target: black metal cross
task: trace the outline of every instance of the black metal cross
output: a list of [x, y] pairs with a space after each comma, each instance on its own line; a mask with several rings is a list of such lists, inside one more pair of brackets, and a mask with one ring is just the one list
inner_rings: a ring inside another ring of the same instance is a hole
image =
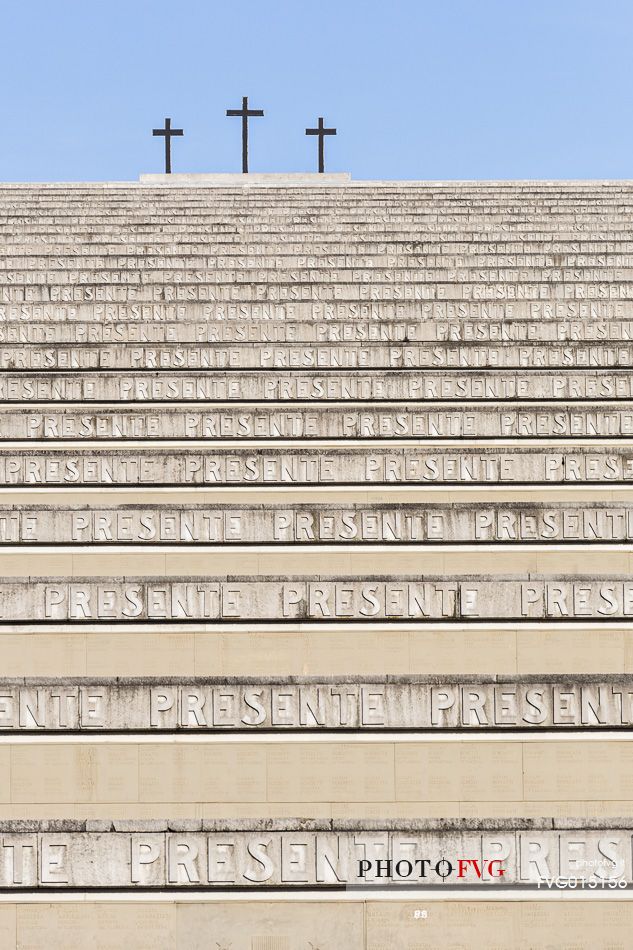
[[306, 135], [316, 135], [319, 137], [318, 146], [318, 169], [319, 173], [324, 173], [324, 137], [327, 135], [336, 135], [338, 131], [334, 128], [325, 128], [323, 116], [318, 118], [318, 128], [308, 129], [305, 130]]
[[165, 174], [171, 174], [171, 136], [183, 136], [185, 132], [181, 129], [171, 129], [171, 118], [165, 118], [165, 129], [153, 129], [153, 136], [163, 136], [165, 139]]
[[242, 118], [242, 173], [248, 173], [248, 119], [251, 117], [264, 117], [264, 110], [248, 109], [248, 97], [244, 96], [242, 100], [242, 110], [230, 109], [226, 111], [226, 116], [238, 116]]

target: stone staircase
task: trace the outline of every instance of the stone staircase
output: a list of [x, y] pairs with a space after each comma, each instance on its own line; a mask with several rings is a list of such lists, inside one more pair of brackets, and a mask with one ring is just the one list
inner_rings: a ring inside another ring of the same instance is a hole
[[[1, 947], [17, 947], [30, 926], [67, 948], [80, 930], [85, 946], [260, 948], [373, 950], [461, 945], [469, 915], [490, 907], [498, 946], [538, 946], [559, 928], [570, 946], [624, 946], [633, 921], [630, 902], [589, 900], [633, 885], [633, 638], [633, 182], [354, 182], [343, 176], [169, 176], [131, 183], [0, 185], [0, 829]], [[558, 881], [586, 877], [585, 901], [547, 901]], [[608, 911], [611, 943], [599, 943]], [[418, 885], [410, 899], [393, 885]], [[119, 912], [127, 921], [104, 935]]]

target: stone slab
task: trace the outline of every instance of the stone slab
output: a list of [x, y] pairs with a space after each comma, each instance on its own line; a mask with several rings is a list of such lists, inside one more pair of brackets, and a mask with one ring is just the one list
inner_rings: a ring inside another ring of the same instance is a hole
[[[476, 372], [404, 370], [389, 372], [379, 370], [323, 371], [230, 371], [202, 370], [185, 373], [158, 371], [147, 372], [101, 372], [97, 375], [58, 372], [4, 373], [0, 379], [0, 402], [32, 404], [61, 402], [65, 403], [204, 402], [314, 402], [341, 401], [354, 404], [402, 400], [408, 402], [465, 401], [472, 402], [502, 400], [562, 400], [574, 403], [579, 400], [614, 400], [631, 401], [633, 397], [633, 374], [627, 371], [618, 372], [597, 370], [519, 373], [511, 370]], [[606, 402], [605, 410], [614, 403]]]
[[204, 821], [188, 824], [136, 822], [118, 830], [115, 822], [0, 822], [0, 841], [3, 859], [0, 863], [0, 886], [10, 890], [99, 889], [144, 890], [161, 889], [308, 888], [368, 888], [407, 883], [422, 887], [531, 888], [553, 886], [558, 879], [578, 880], [595, 889], [602, 886], [629, 887], [633, 882], [631, 856], [633, 833], [630, 820], [508, 820], [493, 821], [345, 822], [294, 821], [224, 822]]
[[594, 574], [554, 576], [540, 575], [506, 576], [448, 575], [365, 577], [249, 577], [233, 576], [140, 577], [6, 578], [0, 584], [0, 624], [63, 622], [76, 625], [93, 621], [126, 622], [183, 622], [288, 623], [300, 620], [326, 623], [386, 621], [430, 623], [435, 621], [502, 622], [612, 622], [633, 617], [633, 580], [628, 576]]
[[179, 448], [133, 447], [123, 450], [103, 446], [86, 449], [34, 442], [28, 448], [0, 449], [0, 483], [8, 487], [45, 487], [206, 486], [243, 486], [362, 485], [507, 485], [626, 485], [633, 482], [633, 450], [626, 444], [585, 446], [576, 442], [566, 445], [541, 443], [535, 446], [476, 446], [455, 440], [451, 447], [400, 443], [389, 447], [347, 448], [341, 445], [311, 443], [300, 449], [271, 444], [264, 447], [210, 447], [202, 450], [183, 443]]
[[13, 371], [52, 370], [65, 371], [118, 370], [168, 370], [181, 372], [204, 369], [384, 369], [486, 369], [499, 367], [505, 369], [571, 369], [575, 368], [630, 369], [633, 365], [633, 343], [567, 343], [556, 346], [543, 344], [441, 343], [436, 345], [419, 343], [375, 344], [370, 347], [356, 342], [296, 345], [292, 343], [277, 343], [273, 345], [235, 344], [228, 346], [216, 344], [173, 344], [128, 346], [108, 343], [99, 347], [90, 344], [80, 347], [61, 344], [45, 348], [40, 346], [5, 344], [0, 347], [0, 369]]
[[486, 441], [504, 439], [631, 439], [633, 435], [633, 410], [618, 403], [577, 403], [573, 408], [544, 402], [535, 409], [525, 402], [493, 402], [486, 406], [444, 403], [410, 408], [407, 403], [387, 403], [375, 409], [371, 402], [363, 403], [361, 408], [301, 404], [281, 407], [244, 403], [237, 407], [201, 408], [155, 407], [151, 409], [123, 406], [115, 409], [89, 406], [41, 409], [26, 408], [0, 409], [0, 441], [17, 442], [33, 440], [92, 441], [196, 440], [201, 441], [242, 440], [362, 440], [383, 441], [465, 439]]
[[633, 542], [633, 502], [504, 502], [492, 501], [467, 503], [352, 503], [240, 504], [208, 503], [159, 504], [23, 505], [0, 506], [0, 545], [261, 545], [278, 544], [284, 545], [509, 544], [620, 544]]
[[630, 342], [633, 337], [633, 301], [616, 304], [567, 304], [543, 314], [541, 304], [506, 306], [468, 301], [458, 306], [450, 303], [339, 302], [328, 304], [305, 302], [254, 303], [246, 301], [227, 304], [190, 301], [118, 302], [21, 302], [12, 304], [6, 301], [0, 287], [0, 342], [4, 344], [154, 342], [211, 343], [215, 342], [300, 343], [329, 342], [363, 343], [392, 342], [473, 342], [481, 344], [507, 342]]
[[513, 676], [509, 677], [441, 676], [361, 677], [260, 677], [120, 678], [0, 679], [0, 733], [28, 733], [91, 732], [95, 733], [262, 732], [277, 731], [356, 732], [466, 730], [519, 730], [620, 729], [633, 727], [633, 676], [595, 675], [560, 677]]
[[[386, 282], [386, 272], [399, 276], [409, 271], [417, 282], [427, 282], [442, 269], [456, 281], [472, 279], [474, 271], [487, 276], [493, 266], [498, 279], [539, 276], [544, 284], [560, 280], [571, 283], [581, 283], [602, 273], [608, 281], [628, 279], [633, 263], [633, 255], [625, 244], [607, 255], [591, 244], [585, 244], [581, 253], [555, 253], [544, 246], [538, 251], [519, 250], [509, 254], [507, 248], [496, 243], [484, 253], [474, 244], [467, 250], [416, 242], [415, 246], [400, 245], [397, 250], [388, 249], [377, 240], [371, 244], [350, 238], [345, 247], [324, 246], [309, 235], [288, 247], [285, 243], [259, 242], [240, 254], [238, 241], [218, 246], [187, 241], [176, 244], [163, 238], [151, 250], [130, 244], [124, 248], [117, 246], [112, 233], [99, 231], [100, 241], [81, 246], [74, 255], [68, 244], [69, 234], [54, 244], [55, 256], [33, 243], [5, 243], [0, 251], [0, 280], [4, 283], [7, 274], [47, 270], [54, 264], [59, 282], [65, 283], [67, 276], [78, 268], [89, 272], [96, 268], [117, 272], [122, 268], [149, 273], [169, 268], [177, 272], [194, 268], [216, 271], [218, 280], [236, 270], [248, 279], [255, 272], [264, 272], [263, 283], [275, 276], [286, 278], [294, 275], [296, 268], [309, 268], [315, 283], [338, 282], [342, 276], [357, 282], [359, 272], [371, 273], [379, 284]], [[243, 223], [243, 216], [236, 216], [236, 222]]]

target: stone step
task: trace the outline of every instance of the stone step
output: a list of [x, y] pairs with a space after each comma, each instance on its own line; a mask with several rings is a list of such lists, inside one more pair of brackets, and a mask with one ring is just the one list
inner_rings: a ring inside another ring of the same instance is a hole
[[301, 440], [371, 440], [373, 446], [384, 441], [462, 439], [489, 441], [503, 439], [553, 440], [574, 438], [593, 439], [633, 439], [633, 408], [609, 401], [584, 403], [578, 401], [572, 408], [545, 402], [536, 407], [517, 399], [510, 402], [490, 402], [485, 406], [463, 402], [459, 406], [439, 402], [431, 407], [423, 405], [412, 408], [406, 403], [385, 403], [377, 409], [372, 402], [362, 401], [360, 407], [305, 404], [275, 406], [245, 403], [206, 410], [192, 403], [182, 408], [157, 405], [150, 408], [124, 405], [117, 408], [86, 406], [58, 408], [0, 408], [0, 442], [44, 441], [53, 440], [85, 442], [115, 440], [157, 441], [166, 440], [228, 441]]
[[454, 280], [456, 275], [465, 282], [471, 282], [479, 275], [490, 273], [497, 275], [494, 280], [508, 279], [511, 274], [521, 275], [522, 280], [541, 278], [542, 283], [550, 283], [555, 278], [574, 283], [591, 282], [596, 273], [608, 272], [605, 281], [614, 282], [630, 278], [632, 255], [604, 255], [584, 256], [579, 262], [578, 255], [570, 255], [571, 263], [556, 259], [563, 255], [514, 255], [510, 261], [506, 255], [445, 256], [435, 254], [400, 256], [396, 262], [385, 257], [370, 259], [360, 254], [341, 257], [251, 256], [246, 260], [237, 256], [220, 258], [203, 254], [153, 257], [145, 254], [131, 255], [112, 254], [108, 256], [89, 254], [63, 256], [55, 255], [24, 255], [0, 258], [0, 278], [4, 284], [8, 275], [45, 272], [52, 265], [50, 285], [66, 282], [81, 270], [88, 284], [96, 273], [103, 275], [103, 283], [123, 271], [145, 272], [146, 277], [167, 272], [176, 275], [187, 274], [191, 268], [197, 268], [200, 275], [215, 274], [218, 284], [228, 281], [261, 283], [270, 282], [285, 283], [296, 279], [297, 274], [308, 275], [316, 283], [327, 281], [335, 284], [360, 280], [367, 281], [369, 274], [376, 283], [400, 280], [405, 275], [410, 275], [412, 283], [441, 282], [444, 276]]
[[486, 576], [453, 574], [365, 578], [316, 576], [252, 577], [231, 576], [141, 577], [4, 578], [0, 585], [2, 625], [55, 623], [82, 624], [97, 621], [144, 623], [173, 622], [283, 623], [297, 621], [326, 623], [347, 622], [511, 622], [517, 624], [539, 621], [608, 623], [624, 620], [633, 615], [633, 582], [630, 575], [593, 573], [580, 575]]
[[[231, 185], [160, 177], [156, 184], [0, 186], [0, 402], [0, 487], [0, 647], [0, 814], [32, 822], [0, 826], [8, 857], [0, 871], [8, 889], [159, 887], [172, 900], [176, 888], [251, 885], [346, 887], [363, 835], [363, 856], [382, 845], [388, 855], [432, 846], [439, 859], [467, 846], [509, 861], [504, 887], [523, 888], [605, 857], [632, 882], [630, 826], [609, 816], [632, 810], [629, 731], [633, 720], [632, 577], [633, 391], [633, 183], [327, 183], [317, 175], [293, 188], [238, 175]], [[603, 820], [557, 821], [555, 817], [592, 812]], [[96, 823], [39, 823], [49, 817], [94, 819]], [[407, 820], [421, 814], [443, 816], [437, 825]], [[446, 821], [462, 815], [485, 816], [486, 822]], [[217, 821], [239, 813], [251, 823]], [[305, 816], [275, 824], [276, 815]]]
[[[617, 220], [611, 214], [595, 228], [590, 220], [566, 219], [553, 228], [552, 215], [548, 214], [538, 221], [504, 220], [494, 227], [485, 214], [478, 221], [454, 222], [451, 217], [438, 221], [408, 222], [403, 220], [369, 221], [365, 230], [358, 221], [333, 220], [327, 215], [317, 225], [295, 220], [274, 223], [268, 218], [251, 226], [253, 219], [246, 217], [227, 225], [225, 214], [219, 222], [200, 215], [186, 215], [181, 220], [172, 214], [167, 218], [158, 216], [152, 225], [143, 214], [143, 220], [125, 223], [126, 219], [73, 222], [56, 222], [33, 216], [33, 220], [15, 222], [0, 214], [0, 232], [7, 236], [7, 247], [23, 252], [30, 244], [46, 253], [47, 246], [69, 246], [69, 253], [80, 244], [87, 249], [106, 247], [118, 250], [172, 246], [210, 249], [209, 253], [234, 249], [244, 254], [249, 247], [258, 252], [263, 248], [272, 253], [304, 253], [307, 249], [324, 248], [324, 253], [340, 248], [339, 253], [353, 252], [357, 248], [389, 253], [422, 250], [437, 252], [438, 245], [447, 248], [446, 253], [474, 251], [497, 247], [518, 252], [533, 250], [574, 253], [585, 246], [612, 252], [630, 245], [630, 231], [626, 227], [627, 216]], [[391, 235], [394, 230], [400, 230], [404, 236], [399, 238]], [[376, 231], [380, 224], [385, 234]]]
[[473, 446], [466, 440], [456, 441], [452, 444], [420, 446], [416, 443], [366, 447], [311, 443], [303, 447], [270, 445], [196, 447], [186, 444], [120, 447], [103, 444], [86, 449], [54, 442], [0, 450], [0, 483], [5, 487], [35, 488], [60, 486], [73, 489], [85, 487], [163, 487], [282, 486], [292, 489], [302, 486], [368, 486], [372, 485], [401, 486], [459, 485], [463, 486], [558, 485], [626, 485], [633, 482], [633, 450], [627, 443], [586, 445], [576, 442], [531, 445]]
[[15, 504], [0, 506], [0, 545], [8, 545], [216, 545], [392, 545], [485, 544], [620, 544], [633, 542], [633, 502], [588, 500], [574, 502], [544, 501], [501, 502], [492, 497], [486, 502], [350, 503], [322, 503], [305, 500], [285, 503], [227, 504], [223, 502], [175, 504], [108, 504], [106, 500], [90, 505], [68, 504], [25, 505]]
[[568, 342], [553, 344], [545, 342], [476, 343], [459, 341], [454, 343], [376, 343], [370, 347], [358, 342], [318, 343], [313, 345], [236, 343], [229, 346], [212, 343], [194, 345], [169, 342], [161, 345], [108, 343], [98, 346], [89, 344], [79, 347], [62, 344], [43, 347], [36, 344], [4, 344], [0, 346], [0, 369], [21, 372], [36, 370], [81, 371], [104, 370], [131, 371], [167, 370], [181, 372], [204, 369], [258, 369], [262, 371], [284, 369], [364, 369], [477, 370], [499, 368], [506, 370], [526, 369], [627, 369], [633, 366], [633, 343]]
[[246, 191], [224, 189], [211, 192], [205, 189], [155, 190], [145, 188], [136, 192], [109, 193], [93, 191], [82, 194], [62, 191], [55, 194], [38, 191], [16, 193], [0, 192], [0, 205], [8, 217], [21, 218], [36, 211], [38, 204], [46, 213], [64, 216], [76, 214], [85, 216], [104, 212], [121, 213], [127, 211], [137, 213], [144, 210], [193, 208], [217, 215], [221, 209], [235, 214], [248, 209], [258, 212], [269, 206], [279, 214], [301, 213], [312, 220], [327, 208], [344, 214], [364, 210], [375, 213], [383, 211], [406, 214], [462, 215], [504, 210], [511, 214], [530, 212], [541, 213], [546, 209], [564, 213], [592, 213], [602, 208], [615, 208], [619, 212], [631, 206], [633, 189], [622, 192], [613, 191], [601, 194], [594, 191], [517, 191], [509, 195], [494, 191], [488, 193], [448, 192], [437, 194], [430, 190], [400, 189], [366, 189], [364, 193], [352, 190], [291, 192], [284, 188]]
[[[58, 541], [51, 545], [28, 546], [4, 545], [0, 548], [0, 572], [6, 580], [27, 574], [33, 582], [64, 576], [70, 584], [92, 578], [101, 585], [106, 577], [116, 576], [118, 590], [128, 577], [156, 585], [203, 574], [211, 578], [241, 576], [254, 583], [266, 582], [271, 577], [292, 577], [299, 563], [304, 577], [327, 577], [329, 582], [343, 587], [351, 581], [364, 585], [368, 578], [389, 576], [396, 585], [413, 577], [442, 576], [451, 582], [475, 574], [491, 581], [511, 575], [527, 583], [530, 578], [544, 576], [560, 578], [572, 572], [587, 579], [595, 576], [597, 562], [603, 576], [628, 577], [633, 567], [632, 544], [526, 544], [500, 547], [496, 542], [483, 545], [443, 544], [417, 545], [374, 544], [370, 546], [325, 544], [209, 545], [199, 547], [174, 543], [160, 546], [87, 544], [79, 547]], [[162, 621], [170, 627], [189, 632], [233, 623], [226, 618], [211, 620], [185, 616]], [[3, 627], [6, 635], [20, 635], [27, 629], [54, 632], [60, 623], [44, 619]], [[252, 630], [275, 629], [281, 634], [287, 626], [303, 622], [303, 618], [284, 620], [253, 620]], [[136, 630], [151, 628], [154, 621], [133, 616], [131, 624], [123, 618], [115, 623], [130, 626], [126, 649], [133, 648]], [[583, 616], [562, 618], [564, 625], [587, 624], [609, 629], [624, 620], [604, 618], [584, 621]], [[362, 629], [371, 624], [388, 636], [390, 625], [401, 622], [396, 618], [368, 618], [360, 618]], [[494, 624], [513, 642], [516, 623], [507, 617], [497, 621], [487, 618], [483, 630]], [[80, 624], [92, 632], [108, 619], [99, 616]], [[347, 617], [323, 620], [324, 628], [337, 630]], [[467, 618], [460, 620], [450, 619], [436, 623], [470, 623], [472, 633], [479, 623]], [[249, 625], [238, 619], [233, 624], [234, 630], [249, 631]], [[415, 618], [402, 621], [402, 626], [420, 626]], [[437, 621], [423, 617], [422, 627]], [[527, 619], [529, 629], [535, 624]]]
[[[216, 288], [222, 294], [232, 290], [231, 299], [236, 299], [236, 288], [244, 288], [244, 299], [261, 299], [263, 286], [267, 297], [274, 292], [287, 295], [289, 299], [305, 294], [304, 285], [327, 292], [326, 299], [350, 296], [353, 300], [363, 294], [366, 299], [393, 299], [395, 289], [404, 297], [450, 298], [453, 294], [464, 295], [459, 286], [469, 289], [468, 296], [477, 297], [476, 287], [501, 287], [505, 285], [534, 288], [533, 297], [562, 299], [591, 296], [591, 288], [601, 284], [600, 296], [628, 296], [628, 288], [633, 279], [633, 267], [624, 267], [613, 271], [609, 266], [560, 269], [529, 267], [524, 268], [470, 267], [459, 268], [373, 269], [340, 268], [333, 270], [268, 268], [230, 271], [211, 268], [130, 269], [123, 268], [45, 271], [30, 267], [0, 269], [0, 286], [45, 285], [53, 300], [56, 288], [79, 284], [142, 288], [146, 292], [156, 286], [190, 285], [197, 281], [197, 287]], [[358, 285], [372, 289], [360, 291]]]
[[188, 208], [216, 216], [225, 210], [232, 214], [261, 213], [267, 208], [277, 215], [301, 215], [307, 220], [315, 220], [327, 210], [343, 215], [363, 212], [376, 215], [382, 213], [409, 215], [464, 216], [505, 211], [510, 215], [530, 213], [542, 214], [547, 210], [563, 214], [595, 214], [605, 207], [623, 213], [633, 203], [633, 188], [625, 193], [567, 192], [518, 192], [508, 195], [492, 192], [488, 194], [450, 193], [439, 195], [430, 191], [400, 190], [368, 190], [363, 194], [351, 191], [305, 191], [292, 193], [285, 189], [242, 192], [228, 189], [219, 191], [191, 190], [153, 191], [149, 189], [115, 196], [105, 193], [92, 192], [74, 196], [70, 191], [47, 195], [39, 191], [22, 192], [21, 197], [5, 192], [0, 193], [0, 207], [8, 217], [18, 221], [35, 213], [39, 207], [44, 214], [66, 217], [130, 213], [139, 214], [144, 210], [155, 213], [159, 210], [175, 212]]
[[633, 881], [630, 854], [633, 832], [630, 821], [616, 818], [559, 820], [517, 819], [408, 820], [374, 821], [330, 819], [224, 820], [203, 819], [117, 820], [2, 821], [0, 832], [13, 854], [13, 864], [2, 869], [1, 886], [11, 891], [32, 887], [44, 892], [60, 888], [187, 891], [269, 888], [344, 890], [355, 886], [369, 888], [363, 896], [368, 900], [372, 889], [404, 883], [431, 890], [446, 885], [489, 891], [491, 899], [498, 888], [519, 891], [570, 877], [620, 889]]
[[180, 303], [97, 303], [93, 304], [51, 303], [0, 304], [0, 341], [4, 343], [136, 343], [140, 342], [227, 343], [292, 343], [327, 342], [351, 344], [385, 342], [463, 342], [484, 344], [490, 342], [630, 342], [633, 337], [633, 300], [607, 302], [564, 302], [544, 303], [525, 301], [503, 304], [482, 302], [342, 303], [331, 304], [279, 303], [186, 304]]
[[[525, 318], [499, 319], [501, 308], [495, 305], [471, 305], [457, 306], [443, 304], [395, 305], [337, 305], [331, 310], [317, 305], [311, 310], [302, 305], [236, 305], [232, 306], [151, 304], [145, 305], [31, 305], [0, 306], [0, 343], [45, 344], [146, 343], [249, 343], [253, 344], [290, 343], [345, 343], [349, 348], [357, 344], [430, 342], [503, 343], [519, 342], [540, 343], [603, 342], [630, 343], [633, 339], [633, 301], [618, 304], [546, 307], [538, 303], [522, 308], [517, 304], [511, 307], [513, 313], [522, 309]], [[536, 316], [558, 311], [569, 313], [568, 320], [538, 320]], [[597, 374], [607, 371], [595, 365], [592, 369]], [[404, 368], [399, 373], [410, 374], [416, 371]], [[41, 322], [30, 321], [36, 315]], [[182, 322], [173, 322], [180, 315]]]
[[312, 253], [322, 248], [326, 254], [343, 246], [351, 252], [359, 253], [384, 248], [390, 253], [415, 252], [419, 250], [434, 253], [447, 246], [448, 253], [485, 252], [490, 248], [519, 253], [579, 253], [584, 250], [597, 248], [601, 252], [605, 243], [610, 251], [630, 251], [630, 229], [625, 226], [592, 231], [577, 224], [571, 228], [538, 229], [519, 224], [515, 228], [502, 231], [484, 231], [481, 227], [468, 230], [425, 224], [423, 228], [384, 228], [349, 229], [331, 226], [319, 232], [308, 232], [286, 222], [268, 230], [260, 228], [249, 232], [239, 225], [224, 231], [221, 226], [198, 226], [194, 224], [162, 225], [159, 231], [135, 225], [132, 230], [123, 224], [97, 234], [98, 240], [94, 241], [96, 227], [93, 223], [83, 228], [78, 225], [55, 229], [27, 228], [18, 233], [12, 227], [0, 226], [0, 236], [9, 235], [13, 243], [22, 237], [22, 244], [30, 245], [35, 241], [44, 253], [48, 247], [56, 248], [61, 237], [65, 244], [72, 239], [76, 249], [85, 234], [86, 239], [82, 246], [89, 250], [92, 244], [115, 243], [123, 254], [127, 247], [152, 246], [162, 253], [165, 244], [181, 247], [180, 239], [190, 240], [198, 234], [211, 255], [237, 249], [241, 253], [246, 253], [246, 248], [258, 253], [262, 248], [274, 254], [279, 247], [298, 248], [299, 253]]
[[225, 195], [225, 200], [200, 197], [199, 201], [163, 198], [124, 202], [79, 200], [74, 204], [65, 197], [46, 203], [39, 194], [34, 194], [31, 201], [12, 202], [0, 200], [0, 213], [7, 221], [18, 226], [40, 220], [59, 222], [136, 218], [143, 223], [150, 223], [161, 215], [174, 218], [187, 212], [221, 223], [244, 219], [244, 223], [251, 221], [267, 221], [267, 211], [272, 221], [292, 219], [307, 226], [317, 225], [329, 216], [343, 223], [364, 218], [370, 220], [420, 220], [471, 221], [491, 216], [492, 220], [519, 221], [544, 220], [549, 216], [571, 220], [581, 218], [607, 223], [609, 213], [624, 220], [633, 203], [633, 191], [626, 196], [585, 198], [571, 195], [566, 199], [549, 201], [534, 195], [508, 201], [491, 199], [487, 200], [435, 199], [418, 200], [414, 194], [375, 196], [375, 199], [333, 201], [314, 195], [307, 201], [290, 201], [286, 193], [241, 201], [239, 195]]
[[513, 305], [515, 301], [541, 302], [543, 306], [553, 308], [574, 301], [586, 304], [592, 300], [609, 302], [616, 306], [631, 299], [631, 283], [625, 281], [605, 282], [600, 280], [560, 283], [529, 281], [496, 282], [492, 281], [459, 282], [454, 279], [439, 284], [423, 281], [376, 284], [358, 281], [331, 285], [325, 281], [312, 285], [308, 282], [262, 283], [241, 284], [237, 294], [235, 283], [197, 283], [192, 275], [185, 281], [172, 284], [160, 279], [145, 283], [125, 278], [122, 271], [118, 280], [105, 284], [96, 279], [84, 286], [71, 281], [52, 285], [22, 280], [0, 286], [0, 302], [5, 303], [71, 303], [92, 302], [141, 304], [183, 302], [206, 302], [216, 304], [234, 305], [238, 302], [258, 306], [310, 302], [334, 309], [342, 303], [361, 305], [444, 302], [455, 307], [471, 302], [496, 304], [504, 300]]
[[436, 677], [414, 676], [365, 678], [357, 675], [332, 677], [162, 678], [0, 678], [1, 713], [0, 734], [113, 733], [193, 734], [250, 733], [267, 732], [344, 733], [358, 730], [365, 733], [461, 730], [511, 731], [584, 728], [592, 732], [619, 729], [633, 724], [633, 675], [596, 675], [581, 677], [476, 677]]
[[309, 400], [308, 404], [329, 401], [340, 401], [353, 404], [400, 400], [434, 403], [438, 400], [480, 401], [507, 400], [519, 401], [546, 400], [564, 400], [568, 403], [583, 400], [615, 400], [630, 401], [633, 397], [633, 377], [630, 372], [596, 369], [518, 372], [498, 369], [477, 373], [448, 370], [419, 370], [401, 369], [392, 373], [379, 370], [317, 371], [270, 370], [265, 374], [247, 370], [190, 372], [185, 375], [162, 371], [122, 373], [102, 371], [94, 375], [45, 372], [33, 373], [4, 373], [0, 379], [0, 402], [25, 404], [25, 408], [42, 403], [143, 403], [290, 402]]
[[414, 241], [404, 242], [320, 241], [313, 239], [302, 242], [285, 243], [234, 241], [192, 243], [186, 240], [179, 241], [170, 235], [157, 234], [151, 239], [116, 241], [104, 234], [102, 242], [80, 241], [78, 234], [72, 243], [68, 236], [50, 234], [45, 241], [7, 240], [0, 249], [0, 260], [7, 262], [34, 258], [45, 262], [65, 260], [72, 269], [80, 248], [82, 257], [89, 259], [113, 258], [133, 264], [166, 256], [189, 257], [212, 262], [221, 267], [233, 266], [246, 267], [251, 260], [260, 266], [263, 260], [271, 267], [286, 263], [296, 266], [312, 265], [345, 266], [347, 261], [361, 267], [366, 261], [369, 266], [408, 266], [433, 260], [453, 266], [462, 260], [473, 260], [479, 264], [499, 258], [523, 265], [535, 262], [573, 266], [586, 259], [592, 264], [606, 262], [620, 264], [630, 260], [633, 244], [628, 240], [596, 240], [589, 237], [571, 242], [552, 242], [495, 240], [467, 241]]

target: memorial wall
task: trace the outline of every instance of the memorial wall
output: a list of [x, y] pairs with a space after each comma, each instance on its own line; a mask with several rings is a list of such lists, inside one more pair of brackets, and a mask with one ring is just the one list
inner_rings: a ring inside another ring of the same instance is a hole
[[[486, 910], [497, 923], [499, 946], [529, 946], [534, 934], [603, 932], [606, 894], [617, 913], [610, 933], [630, 932], [633, 877], [633, 635], [633, 188], [629, 182], [357, 183], [323, 173], [293, 182], [164, 176], [125, 185], [0, 185], [0, 827], [0, 947], [24, 946], [48, 930], [70, 948], [65, 921], [75, 920], [88, 947], [97, 930], [130, 921], [120, 946], [162, 946], [177, 917], [196, 946], [238, 950], [374, 950], [436, 947]], [[19, 908], [46, 895], [48, 911]]]

